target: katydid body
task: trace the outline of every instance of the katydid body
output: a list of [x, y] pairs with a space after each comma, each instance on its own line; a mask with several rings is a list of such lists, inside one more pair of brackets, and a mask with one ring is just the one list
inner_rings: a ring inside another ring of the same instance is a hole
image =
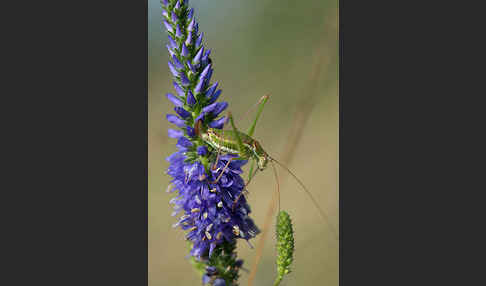
[[[210, 128], [201, 134], [201, 138], [209, 145], [217, 150], [228, 153], [238, 155], [240, 159], [247, 160], [253, 159], [256, 160], [259, 170], [263, 171], [266, 167], [269, 157], [268, 155], [257, 141], [245, 133], [235, 130], [223, 130]], [[238, 136], [240, 139], [242, 144], [240, 146], [238, 142]]]
[[[258, 141], [251, 137], [254, 131], [258, 119], [269, 96], [264, 96], [260, 101], [260, 106], [255, 119], [252, 125], [246, 134], [236, 129], [231, 113], [228, 113], [228, 118], [232, 126], [232, 130], [216, 129], [212, 128], [202, 129], [201, 121], [196, 122], [195, 131], [198, 136], [207, 144], [218, 151], [218, 157], [220, 152], [223, 152], [239, 156], [236, 158], [231, 158], [225, 166], [226, 169], [232, 159], [253, 160], [249, 173], [249, 178], [245, 186], [246, 187], [258, 170], [262, 171], [266, 169], [268, 162], [275, 162], [287, 171], [300, 185], [310, 198], [322, 217], [329, 225], [336, 238], [337, 234], [328, 220], [327, 216], [310, 192], [304, 185], [301, 180], [296, 177], [288, 168], [276, 160], [269, 156], [267, 152], [262, 148]], [[277, 192], [280, 193], [279, 190], [278, 180], [275, 167], [272, 164], [277, 182]], [[253, 173], [253, 162], [256, 162], [258, 168]], [[244, 192], [242, 192], [235, 200], [233, 206], [234, 206]], [[216, 183], [224, 173], [224, 169], [215, 181]]]

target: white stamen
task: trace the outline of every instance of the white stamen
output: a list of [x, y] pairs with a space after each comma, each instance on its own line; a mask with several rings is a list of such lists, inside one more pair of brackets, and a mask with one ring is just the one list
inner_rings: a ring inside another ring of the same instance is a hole
[[203, 213], [203, 218], [206, 219], [207, 219], [208, 215], [208, 213], [206, 212]]
[[207, 226], [206, 231], [210, 231], [213, 225], [214, 224], [211, 224]]
[[171, 192], [172, 184], [169, 184], [167, 187], [166, 192], [169, 193]]
[[193, 208], [192, 210], [191, 208], [191, 213], [199, 212], [201, 210], [198, 208]]
[[240, 233], [240, 230], [238, 226], [236, 225], [234, 225], [233, 228], [233, 232], [237, 237]]
[[216, 205], [221, 208], [222, 206], [223, 208], [223, 203], [221, 201]]
[[212, 239], [212, 238], [211, 234], [207, 231], [205, 233], [207, 238], [210, 240]]

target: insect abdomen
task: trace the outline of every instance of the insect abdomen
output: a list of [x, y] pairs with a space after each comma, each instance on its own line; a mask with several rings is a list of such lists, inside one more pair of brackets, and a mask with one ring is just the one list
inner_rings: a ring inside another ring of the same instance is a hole
[[246, 134], [241, 133], [239, 134], [243, 142], [243, 150], [239, 150], [237, 141], [233, 133], [229, 131], [225, 131], [224, 133], [220, 131], [216, 131], [212, 129], [208, 129], [207, 133], [202, 134], [202, 139], [214, 148], [222, 151], [227, 153], [236, 154], [243, 158], [247, 159], [251, 156], [252, 152], [250, 146], [248, 143], [248, 139]]

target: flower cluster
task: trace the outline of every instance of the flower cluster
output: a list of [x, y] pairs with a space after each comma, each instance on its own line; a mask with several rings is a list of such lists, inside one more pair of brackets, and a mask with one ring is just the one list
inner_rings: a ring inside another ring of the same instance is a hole
[[174, 206], [174, 215], [182, 215], [174, 225], [188, 231], [186, 238], [192, 242], [191, 255], [200, 260], [209, 259], [215, 250], [224, 243], [234, 244], [237, 238], [250, 239], [260, 232], [249, 215], [250, 209], [243, 195], [235, 205], [234, 200], [243, 192], [245, 183], [241, 177], [242, 167], [247, 161], [229, 159], [236, 156], [228, 154], [217, 156], [218, 151], [210, 147], [195, 134], [194, 125], [200, 120], [204, 128], [222, 128], [226, 118], [219, 115], [228, 107], [228, 102], [217, 102], [221, 92], [217, 83], [210, 84], [213, 71], [209, 50], [204, 48], [202, 42], [203, 36], [196, 22], [193, 9], [189, 9], [187, 0], [162, 0], [163, 14], [163, 23], [169, 33], [167, 48], [170, 55], [169, 68], [174, 78], [173, 84], [176, 94], [167, 93], [167, 98], [175, 105], [174, 110], [176, 114], [167, 114], [167, 120], [179, 128], [167, 130], [169, 137], [177, 139], [177, 151], [167, 158], [170, 164], [167, 172], [172, 178], [168, 191], [172, 192], [177, 191], [177, 196], [170, 201]]

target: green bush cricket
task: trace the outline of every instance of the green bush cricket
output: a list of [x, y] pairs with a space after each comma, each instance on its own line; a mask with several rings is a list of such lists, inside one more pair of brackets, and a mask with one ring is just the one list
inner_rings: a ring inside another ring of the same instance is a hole
[[[311, 193], [297, 176], [285, 166], [269, 155], [262, 147], [259, 142], [252, 137], [258, 120], [269, 97], [267, 94], [260, 99], [259, 106], [255, 119], [246, 134], [236, 128], [231, 112], [228, 112], [227, 122], [229, 120], [232, 130], [208, 128], [204, 130], [200, 121], [196, 122], [195, 129], [196, 135], [202, 139], [207, 144], [218, 151], [218, 157], [221, 152], [237, 155], [237, 158], [231, 158], [227, 163], [216, 180], [212, 183], [217, 183], [232, 160], [251, 160], [248, 182], [245, 185], [245, 189], [258, 171], [262, 171], [266, 169], [268, 162], [272, 165], [277, 183], [277, 191], [279, 194], [279, 210], [280, 208], [280, 194], [277, 174], [273, 162], [275, 162], [288, 172], [298, 183], [307, 194], [319, 212], [322, 218], [326, 221], [334, 235], [338, 237], [332, 226], [329, 222], [326, 214], [319, 205]], [[240, 198], [243, 192], [234, 200], [233, 208]], [[253, 171], [256, 162], [257, 168]]]

